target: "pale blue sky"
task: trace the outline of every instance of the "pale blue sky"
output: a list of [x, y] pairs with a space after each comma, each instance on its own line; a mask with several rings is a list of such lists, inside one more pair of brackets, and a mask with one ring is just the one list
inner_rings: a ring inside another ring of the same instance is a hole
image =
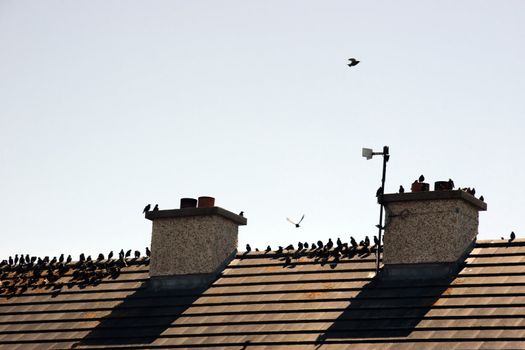
[[[512, 231], [524, 237], [523, 142], [525, 106], [525, 44], [525, 2], [519, 1], [193, 1], [0, 1], [0, 228], [1, 234], [0, 257], [21, 253], [48, 255], [108, 252], [122, 248], [142, 249], [150, 243], [151, 223], [140, 214], [145, 203], [159, 203], [161, 208], [177, 208], [180, 197], [214, 196], [218, 205], [235, 212], [244, 210], [249, 224], [240, 229], [240, 245], [266, 246], [322, 239], [375, 234], [378, 212], [374, 194], [380, 182], [381, 159], [365, 160], [360, 155], [362, 146], [378, 149], [389, 144], [392, 154], [387, 177], [387, 192], [395, 192], [401, 183], [407, 188], [422, 172], [430, 182], [452, 178], [460, 186], [474, 186], [486, 199], [489, 209], [480, 216], [480, 239], [497, 238]], [[304, 215], [304, 227], [296, 229], [284, 219]], [[362, 62], [351, 70], [346, 65], [347, 57], [357, 57]]]

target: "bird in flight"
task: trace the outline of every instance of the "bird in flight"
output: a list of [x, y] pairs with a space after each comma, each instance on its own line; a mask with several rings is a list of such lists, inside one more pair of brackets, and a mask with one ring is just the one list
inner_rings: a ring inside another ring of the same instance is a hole
[[354, 58], [350, 58], [347, 60], [351, 62], [347, 64], [349, 67], [352, 67], [358, 64], [359, 63], [361, 62], [359, 61]]
[[299, 228], [300, 227], [300, 223], [302, 222], [304, 218], [304, 214], [303, 214], [300, 220], [297, 222], [292, 221], [291, 219], [287, 217], [286, 220], [295, 225], [296, 228]]

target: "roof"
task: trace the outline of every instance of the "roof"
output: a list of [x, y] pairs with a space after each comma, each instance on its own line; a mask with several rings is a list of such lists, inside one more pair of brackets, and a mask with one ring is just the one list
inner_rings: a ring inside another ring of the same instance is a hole
[[[196, 348], [255, 349], [267, 348], [314, 349], [525, 349], [525, 240], [511, 243], [484, 241], [477, 244], [459, 274], [446, 281], [406, 282], [388, 283], [374, 281], [374, 256], [343, 258], [336, 264], [319, 261], [304, 255], [287, 265], [282, 256], [254, 252], [238, 255], [210, 287], [202, 291], [154, 291], [148, 287], [148, 259], [133, 259], [115, 275], [100, 274], [101, 279], [79, 285], [80, 278], [73, 279], [73, 267], [52, 284], [32, 281], [26, 291], [18, 288], [14, 294], [4, 288], [0, 298], [0, 349], [115, 349]], [[14, 277], [11, 272], [4, 280], [12, 281]]]

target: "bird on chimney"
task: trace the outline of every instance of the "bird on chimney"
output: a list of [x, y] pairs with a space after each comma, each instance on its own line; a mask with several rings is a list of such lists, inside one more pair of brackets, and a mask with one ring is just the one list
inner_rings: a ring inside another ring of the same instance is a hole
[[351, 236], [350, 238], [350, 242], [353, 248], [357, 248], [358, 246], [358, 245], [355, 239]]
[[424, 175], [420, 175], [419, 179], [418, 180], [419, 183], [423, 183], [425, 180], [425, 179]]
[[400, 184], [399, 191], [397, 192], [402, 193], [406, 192], [405, 191], [404, 187], [401, 185]]
[[151, 207], [151, 204], [148, 204], [144, 207], [143, 212], [144, 213], [149, 212]]
[[301, 218], [297, 223], [293, 221], [289, 218], [287, 216], [286, 220], [293, 224], [294, 224], [296, 228], [299, 228], [300, 226], [300, 224], [303, 220], [305, 216], [304, 213]]
[[246, 251], [248, 254], [251, 250], [251, 246], [248, 244], [246, 244]]
[[484, 202], [484, 196], [482, 195], [478, 198], [483, 202]]
[[516, 236], [513, 230], [510, 235], [510, 236], [509, 242], [513, 242], [511, 241], [515, 240]]
[[243, 217], [244, 215], [244, 211], [242, 211], [239, 213], [240, 214], [238, 215]]
[[158, 211], [159, 209], [159, 208], [158, 204], [156, 204], [153, 209], [153, 211]]
[[354, 58], [350, 58], [347, 60], [351, 63], [346, 64], [349, 66], [347, 67], [351, 67], [355, 66], [361, 62], [359, 61]]

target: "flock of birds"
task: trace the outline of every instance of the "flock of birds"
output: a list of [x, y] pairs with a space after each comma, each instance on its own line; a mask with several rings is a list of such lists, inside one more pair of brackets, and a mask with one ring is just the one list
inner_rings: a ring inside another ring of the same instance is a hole
[[[296, 247], [292, 244], [285, 247], [279, 246], [275, 251], [269, 246], [261, 253], [268, 254], [273, 254], [275, 257], [284, 261], [284, 266], [293, 266], [293, 259], [298, 259], [305, 256], [309, 258], [322, 262], [320, 264], [329, 263], [333, 269], [342, 258], [351, 258], [355, 256], [363, 258], [377, 252], [379, 245], [379, 239], [375, 235], [372, 244], [368, 236], [363, 240], [358, 243], [351, 235], [349, 242], [344, 242], [338, 237], [335, 244], [330, 237], [326, 243], [320, 240], [315, 243], [302, 242], [298, 242]], [[243, 254], [246, 255], [252, 251], [252, 247], [247, 243], [246, 250]], [[259, 252], [259, 248], [255, 248], [255, 252]]]
[[[41, 288], [52, 289], [54, 293], [58, 293], [65, 286], [70, 288], [76, 285], [83, 288], [89, 285], [97, 285], [103, 278], [108, 277], [115, 279], [120, 275], [120, 270], [124, 267], [131, 265], [148, 264], [151, 253], [147, 246], [144, 257], [140, 251], [122, 250], [118, 253], [118, 258], [113, 259], [114, 254], [112, 250], [106, 258], [103, 254], [99, 254], [96, 259], [81, 253], [78, 261], [73, 262], [71, 255], [55, 257], [51, 259], [47, 256], [43, 258], [20, 254], [0, 262], [0, 294], [14, 295], [23, 293], [29, 288]], [[65, 277], [71, 277], [67, 282], [59, 281]]]
[[[475, 188], [471, 188], [469, 187], [461, 188], [461, 187], [457, 189], [468, 193], [473, 196], [475, 196], [476, 192]], [[420, 175], [420, 177], [413, 182], [415, 183], [424, 183], [425, 179], [424, 175]], [[449, 186], [450, 189], [454, 189], [455, 185], [452, 179], [449, 178], [448, 182]], [[383, 190], [381, 186], [377, 191], [376, 193], [376, 197], [379, 197], [383, 192]], [[405, 189], [401, 184], [398, 191], [400, 193], [405, 193]], [[484, 202], [484, 197], [482, 194], [479, 198], [479, 199]]]

